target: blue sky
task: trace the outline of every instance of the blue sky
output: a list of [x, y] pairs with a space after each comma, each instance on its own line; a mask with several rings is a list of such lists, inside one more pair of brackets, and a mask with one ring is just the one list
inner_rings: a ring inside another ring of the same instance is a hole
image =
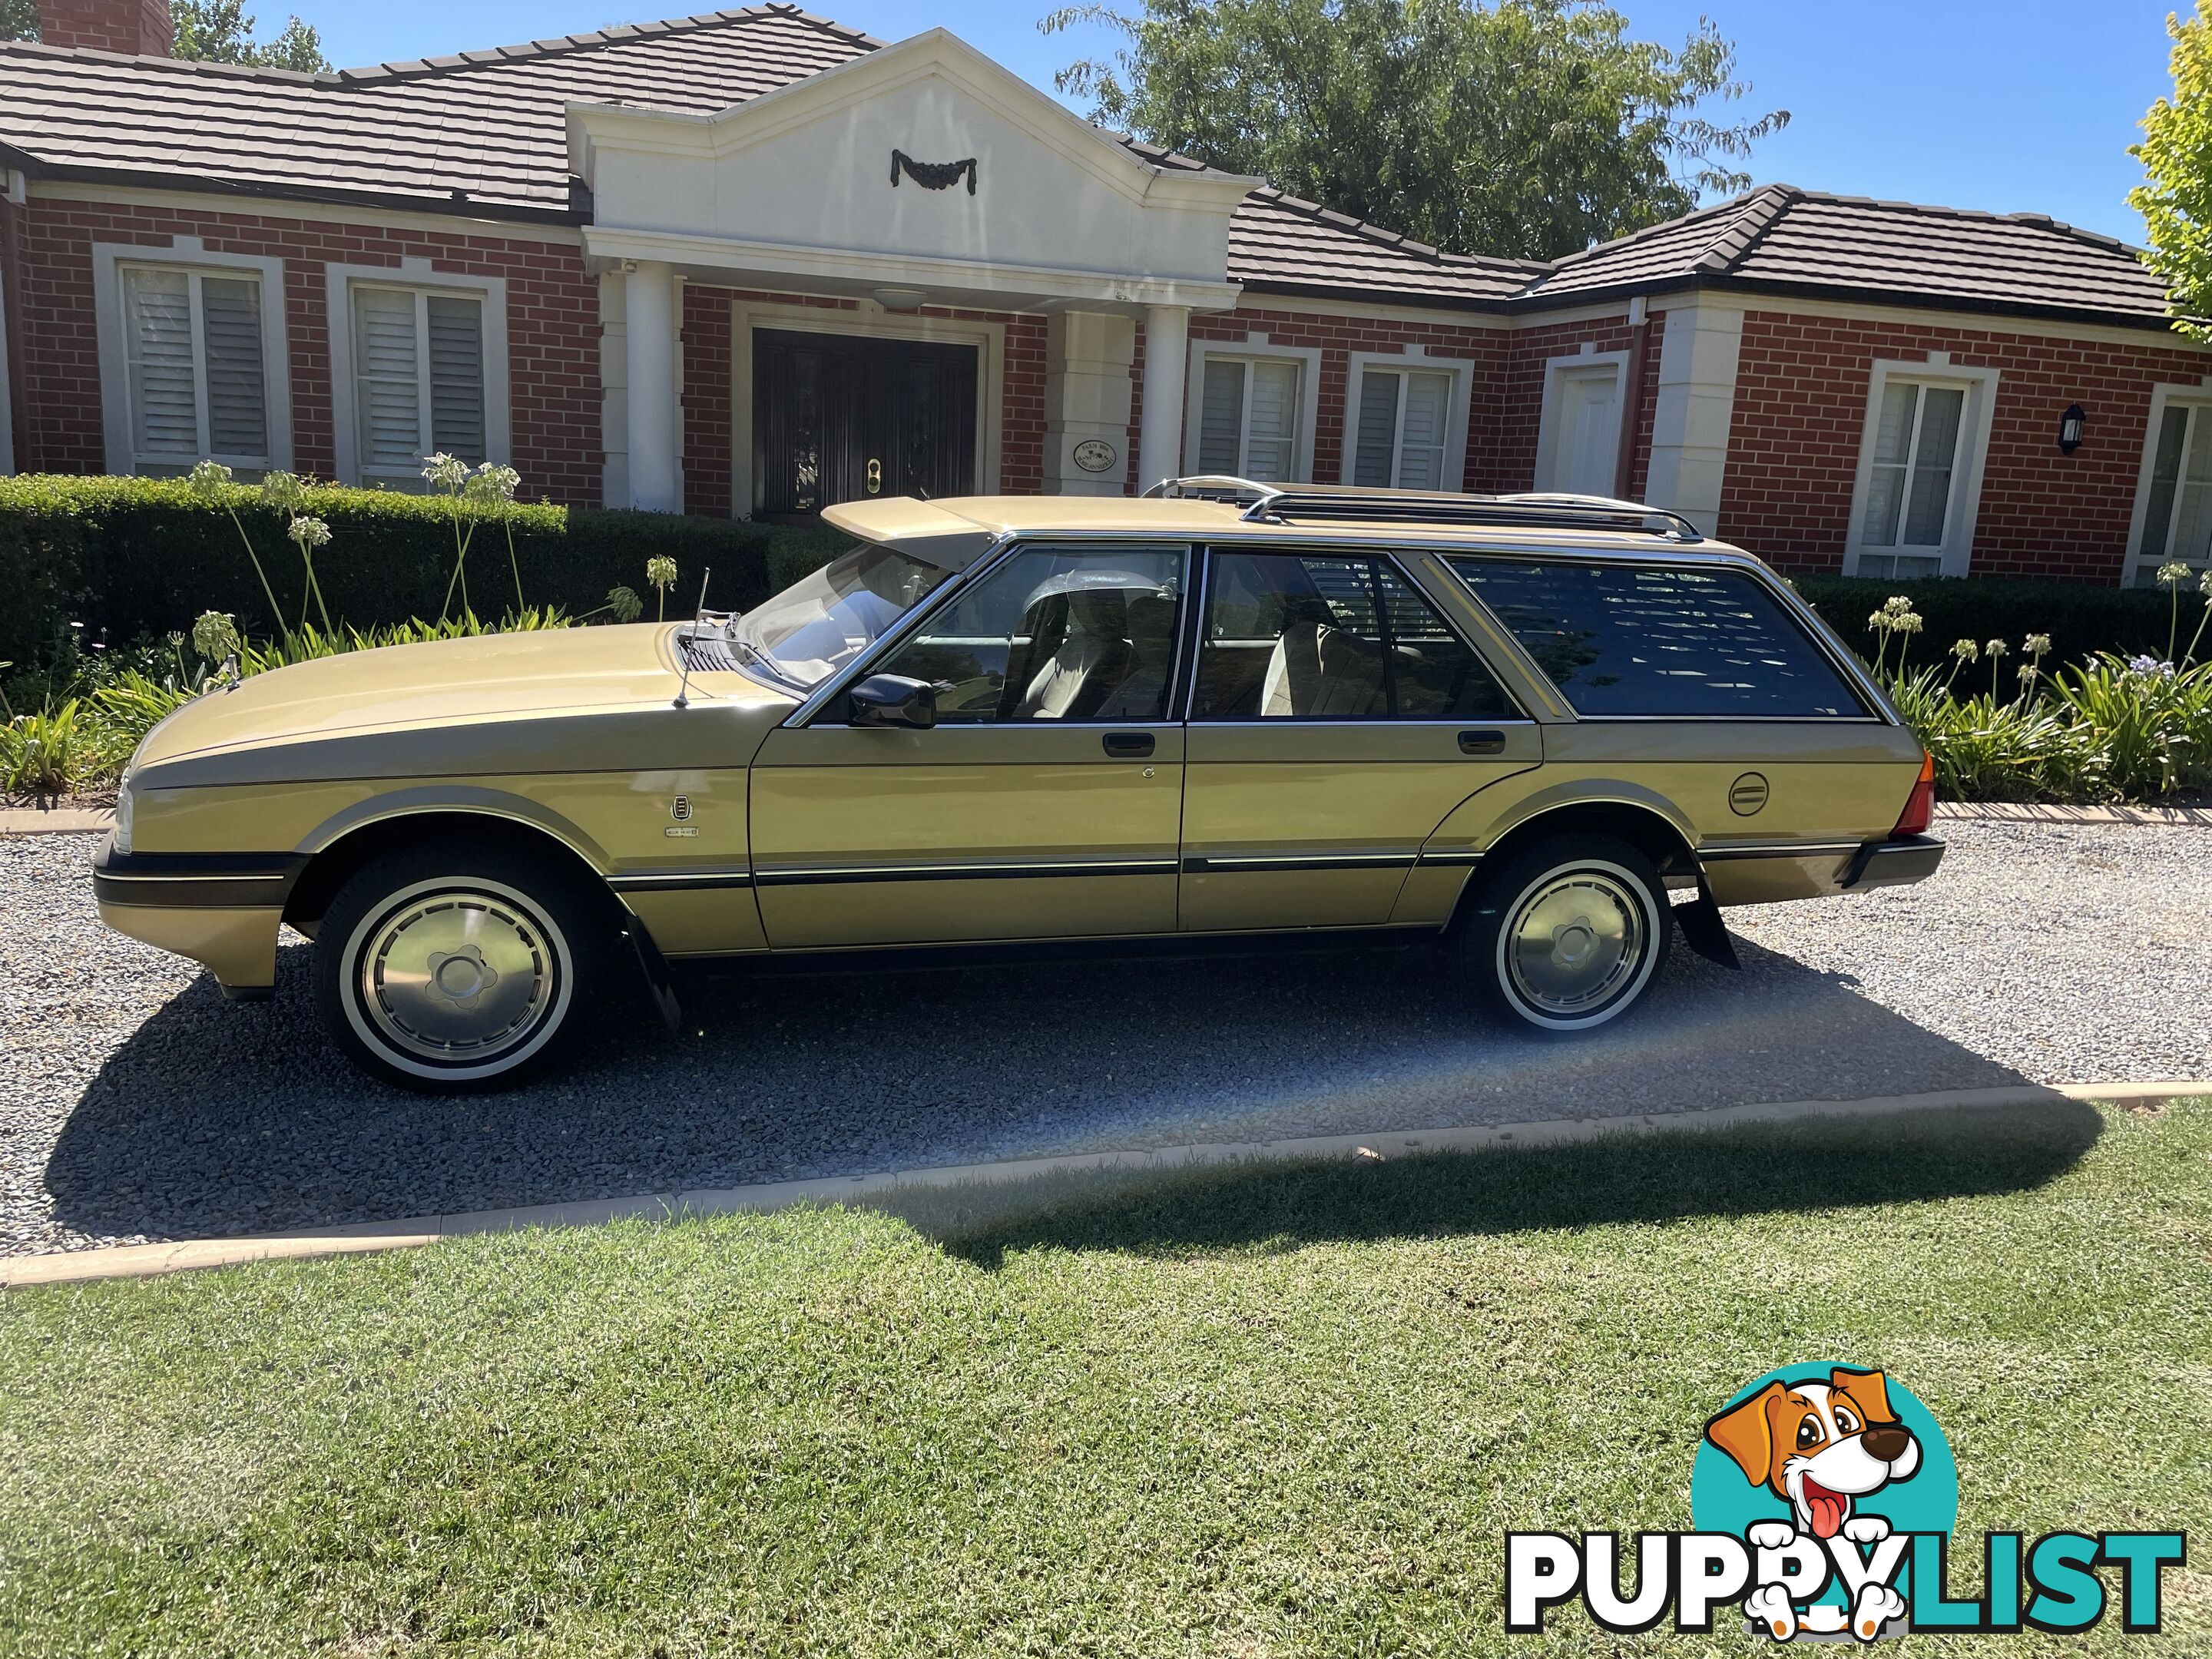
[[[1863, 0], [1841, 6], [1801, 0], [1617, 0], [1638, 36], [1675, 43], [1708, 11], [1736, 43], [1758, 111], [1786, 106], [1795, 115], [1790, 129], [1762, 146], [1751, 164], [1756, 178], [1850, 193], [1997, 210], [2033, 210], [2136, 241], [2142, 226], [2124, 199], [2140, 172], [2126, 151], [2144, 108], [2168, 88], [2164, 21], [2172, 5], [2141, 0]], [[462, 8], [419, 0], [331, 5], [300, 0], [334, 63], [346, 66], [511, 42], [671, 13], [612, 9], [609, 0], [494, 0]], [[960, 5], [898, 4], [884, 0], [811, 0], [815, 9], [889, 40], [941, 23], [1048, 91], [1055, 69], [1102, 44], [1097, 33], [1045, 38], [1034, 27], [1049, 0], [967, 0]], [[289, 8], [258, 2], [263, 33], [274, 33]], [[705, 0], [670, 0], [671, 12], [704, 7]]]

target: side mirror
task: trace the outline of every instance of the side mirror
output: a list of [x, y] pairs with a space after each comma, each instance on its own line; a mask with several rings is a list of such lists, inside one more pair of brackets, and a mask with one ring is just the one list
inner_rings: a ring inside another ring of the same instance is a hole
[[879, 674], [865, 678], [850, 688], [848, 724], [855, 726], [929, 728], [936, 724], [936, 690], [931, 684], [895, 675]]

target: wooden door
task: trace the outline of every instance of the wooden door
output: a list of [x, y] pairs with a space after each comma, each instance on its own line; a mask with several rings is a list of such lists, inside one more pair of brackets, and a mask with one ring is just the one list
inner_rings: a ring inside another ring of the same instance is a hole
[[973, 493], [975, 482], [976, 347], [761, 329], [754, 336], [754, 515], [782, 520], [810, 519], [828, 505], [877, 495], [916, 495], [933, 498]]

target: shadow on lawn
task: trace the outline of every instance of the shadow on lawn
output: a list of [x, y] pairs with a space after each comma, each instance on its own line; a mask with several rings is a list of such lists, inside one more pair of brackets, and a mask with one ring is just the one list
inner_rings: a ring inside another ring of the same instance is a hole
[[1008, 1252], [1041, 1247], [1163, 1255], [1328, 1241], [1506, 1232], [1914, 1202], [2032, 1190], [2067, 1172], [2096, 1143], [2103, 1123], [2095, 1108], [2057, 1096], [2029, 1106], [1953, 1109], [1903, 1115], [1611, 1137], [1582, 1144], [1414, 1156], [1380, 1162], [1240, 1164], [1170, 1172], [1109, 1172], [1030, 1190], [975, 1188], [882, 1200], [954, 1255], [995, 1269]]
[[[1116, 960], [821, 978], [736, 976], [685, 986], [686, 1030], [671, 1037], [641, 998], [623, 988], [595, 1006], [573, 1054], [525, 1085], [460, 1099], [411, 1094], [369, 1081], [339, 1057], [316, 1018], [307, 947], [282, 950], [275, 1001], [228, 1006], [203, 975], [109, 1052], [43, 1155], [45, 1181], [63, 1224], [106, 1237], [200, 1237], [1133, 1146], [1243, 1141], [1535, 1119], [1661, 1114], [1741, 1102], [1864, 1097], [2021, 1084], [2020, 1074], [1859, 994], [1850, 980], [1745, 943], [1745, 972], [1731, 975], [1679, 950], [1638, 1016], [1566, 1044], [1531, 1042], [1473, 1010], [1435, 954], [1424, 950], [1200, 961]], [[1507, 1196], [1436, 1193], [1418, 1201], [1503, 1218]], [[1775, 1173], [1749, 1167], [1709, 1187], [1783, 1193]], [[1877, 1158], [1864, 1168], [1869, 1187], [1910, 1170]], [[1805, 1170], [1800, 1193], [1836, 1176]]]

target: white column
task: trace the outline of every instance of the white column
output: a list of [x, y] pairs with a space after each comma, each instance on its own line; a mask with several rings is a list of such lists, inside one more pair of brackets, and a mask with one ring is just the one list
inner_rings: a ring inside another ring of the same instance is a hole
[[1724, 483], [1744, 313], [1701, 296], [1668, 306], [1664, 322], [1645, 502], [1680, 513], [1708, 536], [1716, 532]]
[[1132, 370], [1136, 325], [1129, 316], [1079, 311], [1053, 313], [1048, 319], [1046, 403], [1045, 487], [1048, 494], [1118, 495], [1126, 494], [1130, 471], [1127, 452], [1133, 399]]
[[1186, 307], [1153, 305], [1146, 308], [1144, 373], [1139, 432], [1139, 489], [1181, 475], [1189, 309]]
[[667, 513], [678, 510], [680, 503], [677, 372], [677, 288], [672, 266], [661, 262], [641, 261], [626, 267], [624, 287], [628, 443], [629, 506]]

